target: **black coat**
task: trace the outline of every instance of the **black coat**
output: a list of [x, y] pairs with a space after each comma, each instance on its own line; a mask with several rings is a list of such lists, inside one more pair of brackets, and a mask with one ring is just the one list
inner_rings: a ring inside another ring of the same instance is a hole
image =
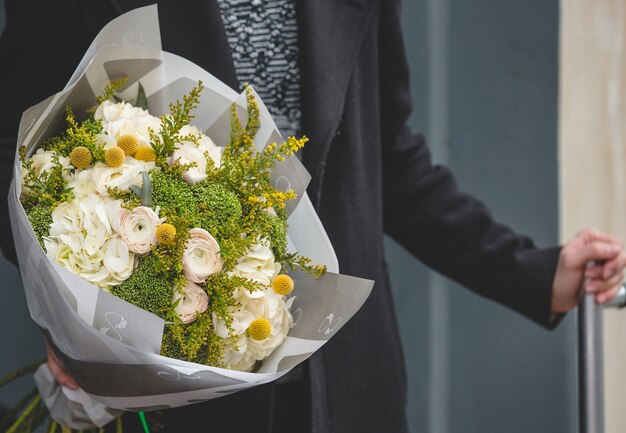
[[[337, 253], [342, 273], [376, 280], [374, 291], [360, 312], [308, 364], [305, 381], [310, 386], [313, 430], [321, 432], [405, 432], [406, 384], [402, 352], [383, 253], [383, 233], [389, 234], [420, 260], [481, 295], [505, 305], [546, 327], [554, 326], [550, 320], [551, 287], [560, 249], [537, 250], [531, 241], [494, 222], [483, 204], [459, 191], [451, 173], [444, 167], [431, 165], [430, 155], [422, 136], [412, 134], [406, 125], [411, 110], [408, 71], [400, 26], [399, 0], [298, 0], [302, 109], [302, 129], [311, 139], [302, 159], [314, 178], [308, 190]], [[151, 2], [147, 0], [64, 0], [43, 2], [7, 0], [7, 26], [0, 42], [0, 74], [1, 196], [6, 197], [20, 112], [62, 88], [98, 30], [117, 14]], [[162, 0], [159, 7], [164, 49], [190, 59], [232, 86], [239, 87], [216, 0]], [[263, 431], [271, 410], [275, 385], [269, 385], [164, 415], [180, 421], [192, 417], [199, 425], [192, 431], [219, 431], [223, 421], [232, 427], [220, 431]], [[11, 258], [11, 242], [3, 236], [3, 251]], [[7, 227], [6, 203], [2, 200], [3, 227]], [[310, 400], [302, 398], [291, 405], [306, 405]], [[293, 410], [276, 406], [274, 412]]]

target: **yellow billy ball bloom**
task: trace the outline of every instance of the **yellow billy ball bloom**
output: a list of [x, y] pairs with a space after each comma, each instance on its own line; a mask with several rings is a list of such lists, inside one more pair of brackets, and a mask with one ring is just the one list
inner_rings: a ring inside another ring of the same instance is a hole
[[277, 276], [272, 283], [272, 286], [275, 292], [280, 295], [289, 295], [294, 288], [294, 283], [291, 277], [287, 275], [282, 274]]
[[175, 243], [176, 235], [176, 229], [172, 224], [164, 223], [159, 225], [156, 229], [156, 235], [157, 239], [160, 243], [168, 245], [172, 245]]
[[156, 160], [156, 154], [153, 148], [152, 147], [142, 146], [137, 149], [134, 156], [137, 160], [139, 160], [147, 162], [155, 162]]
[[69, 155], [71, 164], [75, 166], [76, 168], [81, 169], [86, 168], [92, 161], [92, 156], [90, 152], [86, 147], [82, 146], [76, 146]]
[[134, 156], [136, 152], [139, 147], [139, 140], [134, 135], [128, 134], [124, 134], [118, 138], [117, 142], [117, 146], [123, 150], [126, 155], [130, 156]]
[[125, 159], [125, 155], [124, 150], [117, 146], [109, 148], [105, 150], [104, 159], [107, 164], [112, 167], [118, 167], [123, 164]]
[[263, 340], [270, 336], [272, 329], [272, 325], [267, 319], [263, 318], [258, 318], [252, 321], [248, 329], [248, 335], [253, 339], [258, 341]]

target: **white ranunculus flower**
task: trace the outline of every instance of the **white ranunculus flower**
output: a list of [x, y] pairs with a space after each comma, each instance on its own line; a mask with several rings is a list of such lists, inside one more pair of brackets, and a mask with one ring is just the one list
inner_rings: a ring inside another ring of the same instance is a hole
[[196, 283], [201, 283], [205, 281], [207, 277], [221, 270], [220, 248], [218, 243], [208, 231], [200, 228], [194, 228], [189, 231], [190, 236], [182, 259], [183, 263], [183, 272], [187, 280]]
[[117, 103], [107, 100], [101, 103], [97, 108], [94, 114], [94, 118], [97, 120], [101, 120], [103, 124], [114, 121], [119, 119], [121, 114], [124, 109], [124, 103]]
[[[244, 289], [238, 289], [234, 291], [233, 296], [239, 305], [228, 309], [233, 319], [229, 329], [224, 322], [214, 314], [213, 319], [214, 326], [217, 335], [223, 338], [224, 355], [223, 360], [227, 367], [237, 370], [248, 371], [253, 367], [255, 363], [268, 357], [284, 340], [293, 324], [293, 320], [289, 310], [294, 298], [285, 301], [285, 297], [277, 294], [270, 287], [250, 292]], [[258, 318], [266, 318], [272, 326], [272, 331], [268, 338], [258, 341], [248, 337], [246, 332], [252, 321]]]
[[220, 167], [221, 163], [221, 158], [222, 148], [218, 147], [213, 141], [198, 128], [192, 125], [184, 125], [179, 131], [179, 135], [182, 137], [192, 135], [199, 138], [197, 142], [197, 147], [204, 155], [206, 152], [214, 163], [215, 167]]
[[97, 107], [94, 117], [101, 121], [105, 135], [114, 140], [125, 134], [131, 134], [136, 136], [144, 146], [149, 143], [149, 128], [156, 132], [161, 129], [161, 122], [159, 118], [149, 114], [149, 112], [125, 102], [116, 103], [109, 101], [105, 101]]
[[107, 188], [113, 188], [117, 187], [120, 191], [127, 191], [131, 185], [141, 186], [142, 182], [141, 172], [145, 171], [149, 171], [155, 166], [155, 162], [146, 162], [137, 160], [131, 157], [127, 156], [124, 163], [118, 167], [111, 167], [102, 163], [98, 163], [91, 169], [92, 175], [96, 190], [99, 194], [107, 195]]
[[177, 314], [184, 324], [188, 324], [194, 321], [198, 315], [204, 313], [208, 306], [208, 295], [201, 287], [189, 281], [186, 286], [182, 289], [182, 293], [176, 290], [174, 292], [172, 302], [178, 301], [178, 303], [174, 309]]
[[177, 144], [177, 148], [168, 159], [168, 164], [171, 166], [177, 164], [183, 165], [187, 164], [194, 163], [195, 165], [182, 173], [182, 177], [188, 184], [193, 185], [207, 178], [208, 176], [206, 172], [207, 166], [207, 159], [203, 152], [195, 143], [188, 141], [184, 141]]
[[[50, 150], [51, 151], [46, 151], [40, 148], [31, 157], [32, 163], [32, 167], [34, 171], [38, 176], [45, 172], [50, 173], [56, 164], [55, 165], [54, 158], [55, 152]], [[70, 162], [69, 158], [65, 157], [59, 155], [59, 162], [65, 170], [70, 168]]]
[[249, 279], [265, 286], [269, 286], [271, 282], [280, 271], [281, 267], [280, 264], [275, 262], [275, 258], [270, 246], [269, 240], [265, 239], [261, 239], [258, 243], [251, 248], [244, 256], [239, 259], [230, 274]]
[[[32, 169], [37, 177], [41, 176], [45, 172], [49, 174], [56, 165], [54, 161], [55, 151], [47, 151], [41, 148], [40, 148], [29, 158], [32, 162]], [[71, 177], [71, 166], [69, 158], [59, 155], [58, 160], [63, 168], [63, 177], [67, 182]], [[21, 194], [25, 195], [30, 193], [30, 189], [23, 185]], [[21, 172], [22, 183], [28, 171], [22, 167]]]
[[106, 149], [117, 146], [117, 140], [113, 138], [113, 137], [103, 133], [99, 133], [101, 134], [96, 134], [96, 139], [98, 142], [100, 144]]
[[119, 226], [121, 238], [132, 252], [142, 255], [146, 254], [151, 251], [151, 246], [157, 244], [156, 227], [160, 224], [160, 220], [155, 211], [148, 207], [138, 206], [130, 211], [126, 210], [122, 211], [119, 218]]

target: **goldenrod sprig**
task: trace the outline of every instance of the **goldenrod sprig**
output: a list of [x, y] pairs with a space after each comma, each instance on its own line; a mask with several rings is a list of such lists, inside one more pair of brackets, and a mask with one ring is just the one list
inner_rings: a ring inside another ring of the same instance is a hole
[[108, 82], [101, 95], [96, 98], [98, 103], [99, 104], [113, 97], [118, 88], [119, 88], [123, 85], [128, 81], [128, 77], [122, 77], [122, 78]]
[[170, 113], [166, 115], [161, 116], [161, 130], [157, 132], [150, 129], [150, 139], [151, 145], [158, 157], [165, 157], [172, 153], [176, 148], [176, 144], [186, 139], [193, 140], [193, 136], [182, 136], [178, 133], [182, 127], [188, 125], [193, 118], [191, 111], [196, 108], [199, 103], [200, 95], [204, 88], [201, 80], [188, 94], [183, 96], [182, 102], [179, 100], [174, 103], [170, 103], [169, 107]]

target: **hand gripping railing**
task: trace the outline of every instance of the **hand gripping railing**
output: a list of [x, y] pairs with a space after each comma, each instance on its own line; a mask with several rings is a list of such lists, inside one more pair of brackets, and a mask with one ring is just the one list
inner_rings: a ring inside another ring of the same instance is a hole
[[596, 304], [593, 294], [585, 295], [580, 302], [578, 317], [579, 354], [578, 358], [579, 388], [579, 433], [604, 433], [604, 398], [603, 349], [603, 324], [602, 320], [603, 308], [624, 308], [626, 304], [626, 285], [622, 285], [618, 293], [611, 302], [607, 303], [602, 307]]

